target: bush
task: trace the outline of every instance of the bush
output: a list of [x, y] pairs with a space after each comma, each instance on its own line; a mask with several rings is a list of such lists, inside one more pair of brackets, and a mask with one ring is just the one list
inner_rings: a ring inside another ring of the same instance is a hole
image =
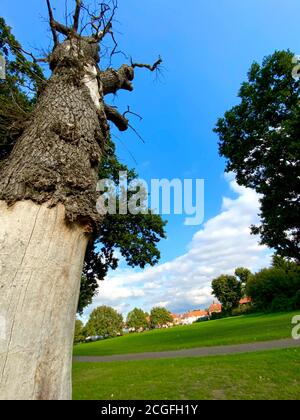
[[292, 300], [292, 305], [294, 310], [300, 309], [300, 290], [298, 290], [298, 291], [295, 295]]
[[195, 321], [195, 323], [199, 323], [208, 321], [209, 319], [209, 317], [207, 316], [205, 317], [199, 318], [199, 319]]
[[245, 305], [240, 305], [240, 306], [232, 310], [232, 316], [238, 316], [247, 314], [252, 313], [256, 311], [252, 304], [243, 304]]
[[229, 316], [228, 313], [227, 313], [223, 311], [222, 312], [216, 313], [212, 313], [210, 316], [210, 320], [216, 320], [224, 318]]
[[283, 295], [279, 295], [273, 299], [271, 306], [271, 312], [291, 311], [293, 310], [293, 303], [292, 299], [287, 297]]

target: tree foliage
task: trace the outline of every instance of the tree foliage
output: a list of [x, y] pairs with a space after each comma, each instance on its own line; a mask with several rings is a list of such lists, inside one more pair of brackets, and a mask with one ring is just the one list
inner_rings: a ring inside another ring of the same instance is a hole
[[227, 312], [231, 312], [234, 308], [238, 307], [240, 299], [241, 299], [243, 294], [242, 291], [242, 285], [240, 281], [234, 276], [228, 275], [222, 275], [212, 281], [212, 286], [213, 294], [219, 301], [222, 305], [223, 311]]
[[24, 51], [19, 43], [12, 34], [11, 29], [6, 23], [4, 19], [0, 17], [0, 53], [6, 62], [6, 79], [0, 82], [0, 161], [9, 155], [17, 139], [22, 133], [28, 114], [31, 110], [36, 100], [38, 90], [41, 89], [45, 78], [42, 70], [38, 64], [28, 60]]
[[242, 84], [239, 93], [240, 103], [227, 112], [223, 118], [219, 119], [215, 130], [220, 139], [219, 148], [220, 154], [227, 159], [226, 171], [235, 171], [237, 182], [241, 185], [255, 189], [261, 196], [260, 203], [261, 225], [252, 227], [253, 233], [260, 234], [262, 243], [274, 249], [281, 255], [299, 260], [300, 232], [300, 179], [299, 175], [300, 157], [300, 109], [299, 105], [300, 79], [296, 80], [293, 75], [294, 62], [293, 55], [290, 51], [277, 51], [273, 55], [266, 57], [261, 65], [254, 62], [248, 74], [248, 80]]
[[288, 265], [283, 265], [281, 261], [281, 265], [277, 265], [270, 268], [263, 269], [250, 278], [246, 289], [247, 293], [252, 299], [256, 309], [260, 311], [284, 311], [298, 309], [300, 308], [300, 267], [296, 264], [288, 263]]
[[[89, 244], [86, 253], [78, 308], [78, 312], [82, 313], [84, 308], [91, 302], [98, 289], [98, 282], [104, 279], [109, 269], [116, 269], [118, 265], [118, 260], [115, 255], [115, 250], [119, 251], [129, 265], [133, 267], [137, 266], [144, 268], [147, 264], [154, 265], [160, 260], [160, 254], [157, 245], [160, 240], [165, 237], [165, 223], [159, 215], [154, 215], [149, 210], [149, 214], [106, 215], [103, 220], [100, 232]], [[16, 141], [26, 126], [29, 115], [32, 111], [44, 82], [46, 80], [42, 69], [31, 54], [26, 53], [2, 18], [0, 18], [0, 53], [6, 58], [7, 64], [6, 69], [7, 73], [5, 81], [0, 82], [0, 162], [9, 155]], [[108, 139], [105, 146], [99, 171], [99, 179], [110, 179], [117, 184], [119, 180], [119, 172], [127, 172], [128, 182], [137, 179], [137, 173], [118, 161], [116, 153], [116, 148], [112, 140]]]
[[79, 343], [84, 341], [86, 337], [85, 334], [84, 324], [80, 320], [76, 319], [75, 324], [74, 341], [75, 344]]
[[[104, 279], [109, 269], [116, 269], [118, 265], [118, 260], [114, 253], [117, 249], [130, 267], [138, 266], [143, 269], [147, 264], [153, 266], [160, 260], [160, 252], [157, 246], [158, 242], [165, 237], [165, 223], [159, 215], [152, 214], [149, 210], [149, 214], [107, 214], [102, 221], [100, 234], [95, 238], [94, 242], [89, 244], [86, 255], [79, 305], [79, 312], [81, 312], [87, 304], [90, 304], [98, 288], [98, 282]], [[117, 184], [119, 181], [119, 172], [127, 172], [128, 181], [129, 183], [137, 178], [137, 173], [133, 170], [128, 170], [127, 166], [119, 162], [116, 155], [116, 149], [114, 143], [108, 139], [102, 161], [99, 173], [99, 179], [108, 179], [113, 181]]]
[[126, 323], [128, 328], [134, 328], [135, 330], [142, 329], [146, 329], [149, 325], [148, 318], [148, 314], [141, 309], [137, 308], [134, 308], [133, 310], [128, 313]]
[[150, 318], [150, 323], [152, 328], [159, 327], [165, 325], [173, 320], [170, 313], [166, 308], [160, 307], [155, 307], [151, 309]]
[[239, 267], [235, 269], [235, 274], [238, 278], [242, 284], [246, 284], [247, 282], [250, 278], [252, 274], [250, 270], [244, 267]]
[[122, 315], [118, 313], [115, 309], [107, 306], [101, 306], [93, 310], [86, 325], [86, 334], [89, 336], [93, 336], [114, 337], [122, 333], [123, 327], [123, 319]]

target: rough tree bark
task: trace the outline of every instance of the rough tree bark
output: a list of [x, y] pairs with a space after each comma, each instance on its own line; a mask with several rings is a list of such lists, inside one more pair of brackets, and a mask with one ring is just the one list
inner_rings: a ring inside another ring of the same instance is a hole
[[105, 140], [106, 120], [101, 90], [96, 77], [97, 48], [95, 44], [79, 44], [75, 39], [57, 46], [51, 58], [53, 73], [32, 115], [30, 123], [9, 157], [0, 168], [0, 197], [0, 315], [5, 325], [4, 339], [0, 341], [0, 398], [51, 399], [70, 398], [70, 369], [73, 332], [83, 262], [89, 235], [101, 221], [95, 206], [98, 165], [101, 157], [101, 146]]
[[[127, 128], [128, 122], [117, 110], [104, 104], [103, 95], [122, 89], [133, 90], [131, 83], [134, 77], [134, 66], [124, 65], [118, 70], [111, 69], [101, 73], [99, 66], [99, 41], [111, 28], [110, 23], [91, 37], [80, 37], [77, 32], [81, 2], [77, 0], [73, 28], [67, 28], [54, 20], [49, 1], [47, 0], [51, 27], [55, 46], [49, 60], [52, 76], [45, 85], [34, 110], [22, 135], [17, 142], [11, 154], [0, 166], [0, 329], [0, 399], [71, 399], [71, 360], [75, 315], [78, 299], [80, 279], [86, 248], [90, 235], [100, 227], [101, 217], [96, 210], [96, 187], [98, 170], [103, 146], [108, 135], [108, 118], [123, 130]], [[59, 44], [58, 33], [64, 34], [65, 40]]]
[[6, 321], [2, 324], [5, 329], [4, 339], [0, 341], [0, 399], [69, 399], [71, 395], [71, 381], [70, 368], [72, 357], [73, 332], [80, 285], [80, 279], [87, 241], [87, 237], [81, 226], [75, 224], [68, 226], [65, 221], [65, 207], [61, 204], [49, 209], [48, 202], [40, 205], [28, 200], [19, 202], [9, 209], [4, 201], [0, 203], [1, 222], [0, 227], [1, 266], [0, 289], [0, 317]]

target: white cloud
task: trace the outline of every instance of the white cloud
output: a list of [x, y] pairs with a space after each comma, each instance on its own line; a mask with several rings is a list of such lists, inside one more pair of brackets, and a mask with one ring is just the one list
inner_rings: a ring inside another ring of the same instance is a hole
[[[254, 271], [269, 265], [270, 261], [270, 251], [258, 244], [258, 238], [250, 234], [249, 226], [258, 223], [259, 196], [252, 190], [238, 186], [231, 176], [228, 181], [232, 190], [239, 195], [234, 199], [223, 197], [221, 212], [216, 216], [208, 220], [204, 225], [194, 236], [189, 245], [187, 253], [171, 261], [140, 271], [121, 268], [110, 274], [106, 280], [100, 284], [99, 293], [92, 304], [92, 308], [104, 304], [112, 306], [124, 313], [137, 306], [149, 311], [153, 306], [159, 305], [164, 306], [175, 312], [180, 312], [201, 307], [206, 307], [213, 299], [210, 286], [212, 279], [224, 273], [232, 274], [237, 266], [245, 266]], [[91, 306], [86, 310], [86, 316], [91, 310]]]

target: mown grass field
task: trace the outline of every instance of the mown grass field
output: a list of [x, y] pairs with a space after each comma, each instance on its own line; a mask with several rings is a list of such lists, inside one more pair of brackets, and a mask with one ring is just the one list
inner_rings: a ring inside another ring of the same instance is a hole
[[226, 356], [218, 356], [202, 358], [193, 358], [158, 360], [152, 360], [133, 362], [94, 363], [74, 363], [73, 374], [73, 399], [78, 400], [117, 400], [121, 399], [136, 400], [144, 399], [148, 400], [163, 399], [177, 400], [182, 399], [208, 400], [229, 399], [247, 399], [276, 400], [281, 399], [298, 400], [300, 396], [300, 348], [279, 350]]
[[243, 316], [212, 321], [164, 330], [155, 330], [138, 334], [131, 334], [98, 342], [78, 345], [74, 347], [74, 355], [81, 356], [98, 356], [158, 351], [175, 350], [180, 349], [221, 345], [238, 344], [262, 341], [267, 341], [291, 337], [291, 332], [292, 328], [291, 321], [296, 312], [291, 313], [259, 314], [247, 315]]

